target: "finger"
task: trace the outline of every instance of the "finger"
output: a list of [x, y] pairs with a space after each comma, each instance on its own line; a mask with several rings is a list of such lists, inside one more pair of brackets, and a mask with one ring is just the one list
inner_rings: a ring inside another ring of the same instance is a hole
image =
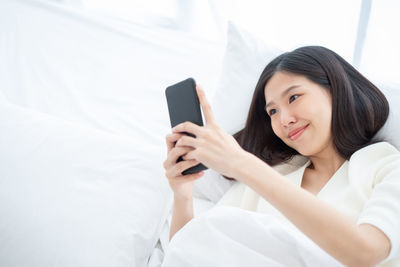
[[175, 146], [178, 147], [182, 147], [182, 146], [195, 148], [197, 147], [198, 139], [194, 138], [190, 136], [185, 136], [187, 135], [183, 136], [176, 142]]
[[190, 133], [196, 136], [201, 136], [201, 132], [203, 131], [202, 127], [195, 124], [191, 122], [187, 121], [182, 123], [181, 123], [172, 128], [172, 132], [175, 133], [181, 133], [185, 132]]
[[184, 135], [180, 133], [171, 133], [173, 134], [168, 134], [166, 137], [166, 142], [168, 150], [168, 153], [174, 146], [175, 148], [175, 143]]
[[204, 90], [198, 85], [196, 87], [197, 94], [199, 98], [200, 104], [202, 108], [205, 120], [206, 120], [206, 124], [215, 124], [215, 120], [212, 111], [211, 106], [208, 102], [207, 98], [206, 98]]
[[199, 164], [200, 163], [196, 160], [192, 159], [193, 160], [188, 160], [182, 161], [178, 163], [174, 166], [173, 171], [175, 172], [175, 176], [178, 176], [182, 175], [182, 171], [183, 172], [186, 170]]
[[182, 147], [175, 147], [168, 153], [167, 158], [164, 162], [163, 166], [164, 166], [165, 169], [168, 169], [177, 164], [177, 161], [179, 157], [184, 155], [193, 150], [193, 149], [194, 148], [181, 146]]
[[199, 162], [195, 160], [189, 160], [185, 161], [182, 161], [178, 163], [177, 163], [167, 170], [166, 175], [169, 179], [177, 177], [182, 176], [182, 172], [190, 168], [199, 164]]
[[188, 182], [196, 180], [200, 178], [204, 175], [204, 171], [203, 171], [195, 173], [184, 175], [179, 176], [172, 178], [177, 182]]
[[196, 156], [196, 152], [198, 151], [194, 150], [192, 150], [188, 152], [183, 156], [182, 157], [183, 160], [191, 160], [196, 159], [197, 161]]

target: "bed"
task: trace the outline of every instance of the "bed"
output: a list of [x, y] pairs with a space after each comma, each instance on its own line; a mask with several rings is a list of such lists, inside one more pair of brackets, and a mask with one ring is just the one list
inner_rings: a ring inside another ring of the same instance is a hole
[[[168, 85], [193, 76], [204, 88], [213, 108], [217, 121], [226, 132], [233, 133], [243, 126], [252, 92], [263, 65], [281, 52], [247, 33], [236, 25], [229, 23], [226, 43], [208, 41], [184, 32], [137, 24], [46, 1], [5, 0], [0, 3], [0, 116], [1, 129], [0, 152], [0, 266], [161, 266], [167, 245], [171, 215], [172, 195], [162, 165], [166, 155], [164, 139], [170, 128], [164, 90]], [[212, 170], [208, 170], [204, 178], [196, 181], [194, 192], [195, 216], [212, 209], [235, 183], [225, 179]], [[399, 119], [400, 93], [396, 84], [379, 84], [390, 99], [392, 110], [388, 123], [379, 134], [399, 147], [400, 128], [394, 122]]]

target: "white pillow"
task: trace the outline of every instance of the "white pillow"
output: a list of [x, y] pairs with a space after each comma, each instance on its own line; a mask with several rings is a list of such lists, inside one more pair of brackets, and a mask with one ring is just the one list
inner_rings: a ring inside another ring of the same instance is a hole
[[[280, 53], [280, 51], [252, 38], [250, 34], [242, 30], [229, 21], [228, 26], [227, 44], [225, 51], [220, 80], [214, 98], [210, 99], [214, 115], [217, 122], [226, 132], [232, 134], [244, 127], [254, 88], [261, 72], [267, 63]], [[227, 180], [218, 173], [212, 170], [207, 170], [203, 178], [196, 181], [194, 187], [194, 196], [211, 201], [215, 203], [219, 201], [225, 192], [233, 185], [234, 181]]]
[[159, 236], [162, 226], [167, 218], [172, 199], [170, 190], [162, 168], [163, 156], [158, 146], [149, 145], [143, 146], [140, 140], [110, 134], [86, 127], [81, 126], [32, 110], [17, 106], [0, 100], [0, 123], [1, 127], [0, 148], [0, 240], [0, 266], [146, 266], [148, 258]]
[[389, 116], [387, 121], [381, 130], [377, 133], [376, 137], [383, 139], [393, 144], [396, 148], [400, 150], [400, 123], [399, 125], [400, 117], [400, 84], [385, 84], [377, 82], [375, 85], [384, 93], [389, 103], [390, 111]]
[[[128, 136], [136, 141], [139, 147], [152, 147], [158, 145], [159, 154], [165, 158], [166, 151], [165, 136], [170, 130], [170, 126], [164, 90], [167, 86], [191, 76], [205, 89], [208, 96], [212, 98], [219, 76], [225, 45], [203, 40], [195, 36], [176, 31], [158, 29], [97, 16], [84, 10], [70, 8], [47, 1], [39, 1], [20, 0], [18, 1], [0, 1], [0, 90], [10, 102], [104, 131], [111, 133]], [[199, 195], [209, 194], [217, 189], [209, 198], [216, 200], [215, 195], [220, 194], [220, 190], [205, 183], [206, 177], [204, 181], [198, 183]]]
[[5, 101], [6, 100], [4, 96], [0, 90], [0, 101]]
[[210, 201], [213, 203], [217, 203], [228, 190], [234, 183], [234, 181], [226, 179], [222, 175], [211, 169], [205, 170], [205, 172], [203, 177], [195, 181], [193, 189], [193, 196], [201, 199]]
[[220, 80], [219, 84], [212, 102], [212, 106], [217, 123], [228, 133], [233, 134], [244, 127], [254, 90], [257, 82], [262, 71], [271, 60], [283, 52], [268, 45], [264, 42], [255, 38], [250, 34], [231, 22], [228, 22], [228, 28], [227, 47], [226, 47]]
[[[239, 28], [231, 22], [228, 22], [228, 29], [227, 43], [222, 66], [222, 71], [218, 87], [213, 98], [211, 99], [211, 103], [214, 115], [217, 122], [225, 132], [232, 134], [244, 127], [253, 93], [260, 74], [268, 62], [281, 53], [280, 51], [265, 44], [265, 43], [254, 38], [248, 33]], [[194, 185], [194, 196], [217, 203], [227, 191], [234, 183], [234, 181], [228, 180], [213, 170], [207, 170], [203, 178], [196, 181]]]
[[134, 138], [145, 139], [163, 146], [165, 134], [170, 131], [170, 126], [164, 91], [167, 86], [191, 76], [207, 90], [207, 95], [213, 95], [219, 76], [223, 54], [224, 44], [206, 41], [194, 36], [177, 31], [153, 28], [99, 16], [84, 9], [72, 8], [57, 4], [53, 1], [42, 1], [21, 0], [17, 1], [0, 1], [0, 89], [10, 102], [37, 110], [106, 131], [130, 136]]
[[[223, 67], [219, 85], [212, 103], [215, 116], [217, 121], [227, 133], [233, 134], [244, 127], [250, 106], [253, 93], [257, 82], [262, 71], [268, 63], [283, 52], [276, 49], [272, 48], [259, 38], [253, 36], [247, 32], [230, 23], [229, 26], [227, 49], [224, 58]], [[400, 125], [396, 122], [400, 121], [400, 85], [387, 85], [383, 82], [376, 84], [385, 94], [390, 104], [391, 111], [387, 122], [377, 135], [378, 136], [387, 140], [400, 149]]]

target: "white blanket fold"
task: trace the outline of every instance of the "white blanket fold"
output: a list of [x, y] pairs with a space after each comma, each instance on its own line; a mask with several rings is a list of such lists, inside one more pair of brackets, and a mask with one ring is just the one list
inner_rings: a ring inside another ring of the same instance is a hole
[[222, 206], [217, 206], [193, 219], [174, 236], [170, 243], [162, 267], [172, 267], [236, 266], [338, 266], [343, 266], [292, 225], [271, 215], [253, 212], [234, 207]]

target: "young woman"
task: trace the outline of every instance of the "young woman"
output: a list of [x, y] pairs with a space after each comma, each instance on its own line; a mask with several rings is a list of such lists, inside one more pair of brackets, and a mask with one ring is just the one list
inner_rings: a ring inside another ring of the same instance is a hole
[[[192, 190], [194, 181], [202, 176], [203, 172], [182, 177], [181, 172], [200, 162], [228, 178], [232, 178], [250, 187], [278, 210], [303, 233], [335, 259], [347, 266], [374, 266], [384, 261], [384, 266], [399, 266], [400, 222], [400, 153], [390, 144], [374, 139], [375, 135], [387, 120], [389, 109], [387, 100], [377, 88], [341, 57], [325, 47], [308, 46], [280, 55], [266, 66], [256, 86], [245, 127], [233, 136], [222, 131], [214, 120], [211, 108], [206, 99], [204, 92], [197, 86], [197, 91], [207, 125], [203, 127], [187, 122], [177, 125], [166, 138], [168, 153], [164, 166], [171, 187], [174, 192], [173, 213], [170, 238], [193, 218]], [[297, 154], [305, 156], [309, 159], [305, 165], [290, 175], [284, 176], [271, 167], [288, 162]], [[186, 136], [182, 132], [193, 133], [197, 138]], [[185, 160], [176, 164], [177, 158], [182, 155]], [[323, 193], [327, 199], [323, 201]]]

